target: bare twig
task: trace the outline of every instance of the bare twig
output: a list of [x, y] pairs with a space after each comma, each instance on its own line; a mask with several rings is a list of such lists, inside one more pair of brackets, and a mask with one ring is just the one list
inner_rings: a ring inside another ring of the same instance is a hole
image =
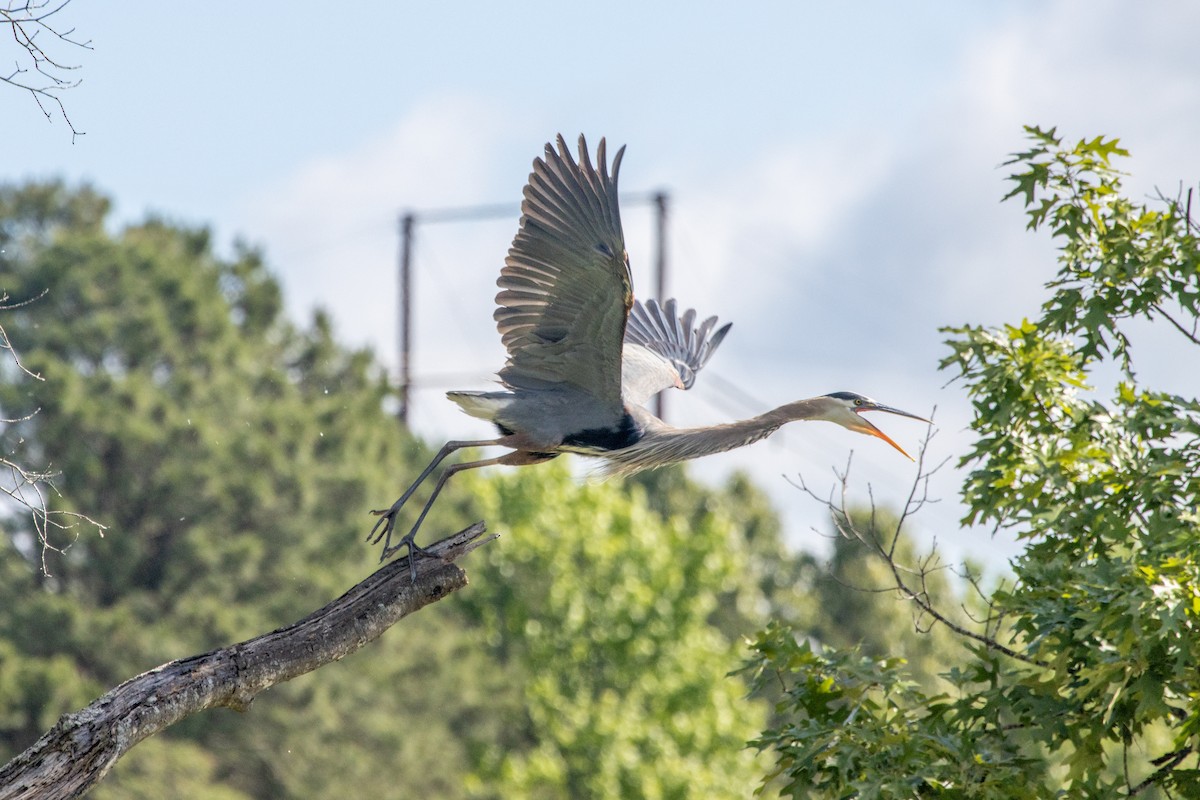
[[[38, 380], [44, 380], [41, 376], [32, 372], [23, 365], [16, 351], [2, 325], [0, 325], [0, 351], [7, 351], [10, 358], [20, 370], [28, 376]], [[6, 311], [16, 309], [33, 303], [41, 299], [47, 294], [48, 290], [44, 290], [39, 294], [23, 301], [12, 303], [8, 302], [9, 298], [7, 294], [0, 295], [0, 311]], [[0, 419], [0, 423], [12, 421]]]
[[1197, 336], [1198, 328], [1198, 323], [1194, 321], [1190, 331], [1165, 310], [1161, 305], [1156, 303], [1153, 307], [1156, 312], [1164, 318], [1182, 334], [1194, 344], [1200, 345], [1200, 337]]
[[[65, 552], [78, 537], [77, 527], [81, 524], [91, 525], [102, 538], [108, 527], [82, 513], [50, 509], [47, 503], [46, 490], [59, 494], [52, 481], [58, 475], [44, 471], [34, 471], [20, 465], [5, 457], [0, 455], [0, 468], [6, 476], [0, 481], [0, 494], [4, 494], [28, 510], [41, 550], [41, 570], [44, 575], [50, 576], [46, 560], [47, 552]], [[69, 543], [60, 546], [52, 542], [51, 532], [56, 531], [75, 531]]]
[[931, 470], [924, 469], [929, 444], [934, 433], [931, 426], [920, 447], [917, 458], [917, 473], [894, 527], [881, 536], [877, 516], [877, 505], [869, 486], [870, 519], [865, 530], [855, 524], [848, 511], [849, 461], [845, 471], [835, 472], [841, 485], [840, 492], [831, 491], [828, 498], [819, 497], [799, 475], [792, 484], [827, 508], [840, 535], [859, 540], [885, 561], [892, 575], [893, 589], [915, 604], [922, 614], [944, 625], [956, 634], [1023, 663], [1048, 668], [1048, 663], [1001, 643], [985, 625], [983, 633], [975, 631], [949, 617], [935, 606], [928, 591], [928, 577], [935, 571], [949, 568], [931, 556], [915, 567], [902, 566], [896, 559], [896, 548], [902, 528], [908, 518], [929, 503], [929, 482], [932, 475], [948, 463], [948, 458]]
[[[62, 552], [71, 544], [57, 545], [50, 540], [52, 531], [72, 531], [81, 523], [90, 524], [102, 536], [107, 527], [82, 513], [50, 509], [47, 500], [47, 491], [59, 494], [53, 482], [56, 474], [47, 469], [32, 469], [10, 458], [14, 452], [0, 453], [0, 492], [28, 510], [33, 527], [41, 547], [41, 568], [44, 575], [49, 575], [46, 557], [48, 552]], [[0, 325], [0, 351], [7, 351], [8, 357], [21, 373], [35, 380], [44, 381], [43, 377], [25, 366], [3, 327]], [[7, 294], [0, 296], [0, 311], [9, 311], [32, 303], [45, 296], [44, 292], [21, 302], [9, 303]], [[0, 418], [0, 424], [13, 424], [30, 420], [40, 412], [39, 408], [22, 417], [16, 418]], [[77, 530], [71, 542], [78, 539]]]
[[341, 659], [372, 641], [404, 617], [468, 584], [466, 573], [452, 562], [496, 536], [486, 536], [482, 521], [425, 549], [433, 555], [417, 555], [417, 579], [411, 582], [407, 557], [387, 564], [338, 599], [293, 624], [229, 647], [173, 661], [126, 681], [78, 712], [67, 714], [35, 744], [0, 769], [0, 800], [78, 796], [102, 779], [115, 762], [140, 741], [197, 712], [221, 706], [244, 712], [261, 691]]
[[8, 25], [13, 39], [23, 55], [14, 61], [12, 72], [0, 75], [0, 81], [30, 94], [47, 120], [53, 121], [55, 107], [72, 132], [72, 141], [85, 132], [76, 129], [58, 93], [78, 86], [83, 79], [71, 76], [81, 65], [67, 63], [51, 55], [41, 41], [47, 36], [53, 41], [92, 51], [91, 41], [74, 38], [74, 29], [63, 29], [50, 20], [72, 1], [66, 0], [52, 6], [50, 0], [25, 0], [21, 2], [9, 1], [6, 7], [0, 7], [0, 25]]

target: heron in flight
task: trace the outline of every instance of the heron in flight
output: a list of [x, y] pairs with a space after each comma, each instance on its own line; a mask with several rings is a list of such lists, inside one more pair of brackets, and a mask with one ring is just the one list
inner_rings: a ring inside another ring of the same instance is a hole
[[[368, 538], [374, 543], [384, 542], [382, 560], [404, 547], [420, 552], [415, 536], [446, 482], [458, 472], [491, 465], [530, 465], [550, 460], [566, 452], [602, 458], [606, 474], [622, 475], [739, 448], [765, 438], [788, 422], [823, 419], [881, 439], [911, 459], [900, 446], [861, 415], [875, 410], [929, 422], [852, 392], [838, 392], [793, 402], [746, 420], [700, 428], [674, 428], [656, 417], [642, 405], [661, 389], [688, 388], [729, 331], [729, 323], [714, 332], [715, 316], [696, 326], [693, 309], [678, 315], [675, 301], [635, 303], [620, 218], [617, 183], [624, 147], [617, 152], [609, 174], [605, 141], [601, 138], [593, 166], [584, 137], [580, 136], [577, 163], [560, 134], [556, 149], [547, 143], [544, 157], [536, 159], [524, 191], [519, 228], [500, 273], [495, 320], [509, 357], [499, 376], [504, 391], [450, 391], [447, 396], [469, 415], [492, 422], [500, 434], [495, 439], [448, 441], [402, 496], [387, 510], [373, 512], [380, 517]], [[444, 468], [411, 530], [393, 545], [392, 538], [400, 510], [447, 456], [462, 448], [507, 447], [509, 452], [496, 457], [456, 463]]]

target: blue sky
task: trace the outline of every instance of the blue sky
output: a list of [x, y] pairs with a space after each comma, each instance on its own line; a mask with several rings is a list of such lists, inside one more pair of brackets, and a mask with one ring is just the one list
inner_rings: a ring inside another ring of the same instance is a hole
[[[396, 219], [401, 210], [516, 201], [533, 157], [556, 132], [628, 145], [621, 181], [627, 191], [664, 188], [671, 193], [671, 294], [735, 327], [691, 396], [672, 396], [672, 422], [702, 425], [829, 390], [853, 390], [922, 414], [938, 406], [931, 460], [954, 459], [966, 449], [967, 402], [935, 365], [945, 353], [940, 325], [1011, 322], [1036, 313], [1055, 256], [1047, 239], [1025, 233], [1020, 207], [1004, 203], [1003, 159], [1022, 145], [1021, 124], [1057, 125], [1068, 137], [1119, 136], [1132, 151], [1129, 185], [1139, 194], [1200, 179], [1200, 68], [1194, 49], [1200, 6], [1181, 0], [1133, 6], [1111, 0], [992, 3], [610, 3], [603, 6], [538, 3], [181, 3], [73, 1], [58, 18], [96, 49], [58, 54], [81, 65], [83, 84], [63, 96], [81, 136], [74, 144], [62, 120], [47, 124], [27, 97], [0, 86], [0, 124], [9, 147], [0, 164], [0, 181], [56, 176], [91, 182], [116, 198], [119, 219], [134, 220], [149, 212], [213, 228], [222, 248], [238, 237], [263, 246], [299, 320], [318, 305], [330, 309], [344, 341], [372, 346], [394, 364]], [[417, 244], [417, 371], [462, 376], [457, 388], [484, 388], [503, 357], [491, 319], [494, 280], [517, 221], [419, 228]], [[913, 478], [913, 467], [885, 446], [824, 424], [789, 427], [780, 440], [696, 464], [699, 475], [716, 480], [733, 468], [750, 468], [784, 511], [796, 543], [818, 544], [823, 515], [780, 477], [798, 473], [823, 486], [854, 449], [853, 496], [897, 503]], [[1002, 560], [1012, 543], [957, 528], [956, 475], [947, 468], [933, 484], [943, 501], [914, 520], [953, 559], [967, 553]], [[416, 396], [415, 424], [430, 439], [487, 436], [487, 427], [458, 413], [436, 387]], [[1143, 378], [1194, 392], [1169, 336], [1151, 330], [1140, 352]], [[651, 216], [631, 206], [623, 216], [641, 296], [647, 296]], [[905, 446], [919, 443], [922, 427], [899, 420], [879, 422]], [[738, 403], [721, 386], [738, 384], [755, 400]]]

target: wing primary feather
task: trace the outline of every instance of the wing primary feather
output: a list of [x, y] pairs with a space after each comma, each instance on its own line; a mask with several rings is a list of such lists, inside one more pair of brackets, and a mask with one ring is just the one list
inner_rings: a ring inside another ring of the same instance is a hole
[[[727, 323], [718, 329], [706, 343], [706, 351], [701, 365], [707, 364], [718, 347], [728, 333], [732, 326], [732, 323]], [[714, 316], [713, 320], [715, 323], [716, 319]]]
[[684, 344], [686, 352], [694, 352], [698, 350], [698, 343], [704, 341], [696, 336], [696, 331], [693, 326], [695, 321], [696, 313], [694, 309], [688, 309], [680, 319], [680, 323], [684, 337]]
[[673, 304], [668, 300], [669, 307], [660, 304], [656, 306], [657, 318], [658, 324], [662, 335], [669, 341], [674, 341], [675, 331], [675, 321], [671, 316], [671, 311], [673, 311]]
[[705, 362], [709, 349], [709, 336], [712, 329], [717, 321], [717, 317], [713, 316], [704, 320], [701, 324], [696, 333], [697, 349], [697, 359], [702, 366]]
[[686, 328], [682, 325], [682, 321], [678, 314], [676, 301], [672, 298], [667, 301], [665, 308], [664, 319], [671, 327], [671, 332], [679, 346], [684, 352], [687, 352], [690, 338], [689, 333]]
[[[585, 138], [582, 134], [579, 138], [579, 155], [582, 171], [580, 185], [592, 211], [595, 219], [611, 226], [613, 220], [609, 204], [605, 201], [606, 185], [592, 165]], [[605, 149], [605, 143], [602, 138], [597, 159], [601, 158], [600, 153]]]
[[599, 416], [617, 418], [624, 412], [621, 396], [621, 349], [632, 292], [619, 213], [616, 178], [623, 147], [611, 166], [607, 162], [607, 145], [602, 141], [594, 160], [581, 136], [577, 161], [560, 133], [535, 160], [523, 191], [522, 220], [499, 275], [495, 321], [509, 358], [499, 377], [510, 389], [576, 392], [579, 399], [593, 404]]
[[635, 303], [627, 322], [625, 341], [646, 348], [670, 362], [686, 388], [690, 388], [698, 371], [707, 363], [731, 327], [729, 323], [713, 332], [719, 320], [716, 316], [708, 317], [697, 326], [695, 309], [687, 309], [680, 316], [677, 301], [672, 297], [661, 304], [652, 299]]
[[[561, 173], [562, 165], [548, 147], [546, 161], [535, 161], [535, 166], [525, 190], [525, 196], [531, 207], [524, 212], [529, 216], [534, 217], [530, 212], [535, 210], [555, 221], [559, 233], [569, 233], [572, 226], [586, 225], [589, 236], [594, 236], [588, 211], [580, 202], [579, 192], [572, 191], [570, 181]], [[556, 213], [558, 209], [569, 214], [570, 218], [560, 213]]]
[[655, 335], [663, 342], [671, 342], [670, 332], [664, 322], [659, 304], [655, 300], [650, 300], [646, 307], [650, 317], [654, 330]]
[[[536, 219], [531, 212], [536, 210], [555, 223], [556, 233], [569, 235], [572, 225], [588, 224], [589, 216], [585, 207], [580, 204], [580, 198], [573, 188], [562, 158], [551, 146], [547, 145], [544, 158], [536, 160], [524, 192], [528, 207], [523, 210], [526, 215]], [[565, 146], [560, 135], [559, 142], [565, 153]], [[574, 169], [575, 165], [567, 153], [567, 159]]]

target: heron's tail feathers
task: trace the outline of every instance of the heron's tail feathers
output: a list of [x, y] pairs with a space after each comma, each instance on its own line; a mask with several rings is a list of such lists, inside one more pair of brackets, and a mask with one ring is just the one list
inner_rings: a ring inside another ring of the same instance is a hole
[[505, 392], [451, 391], [446, 396], [460, 406], [462, 410], [470, 416], [494, 422], [496, 418], [512, 400], [512, 394]]

